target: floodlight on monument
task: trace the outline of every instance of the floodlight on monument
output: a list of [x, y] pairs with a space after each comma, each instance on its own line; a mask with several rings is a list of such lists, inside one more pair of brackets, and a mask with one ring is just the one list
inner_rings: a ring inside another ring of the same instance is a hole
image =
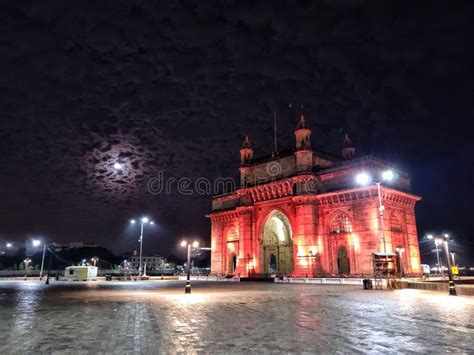
[[356, 176], [356, 182], [360, 185], [367, 185], [371, 183], [372, 179], [370, 175], [364, 172], [360, 173]]

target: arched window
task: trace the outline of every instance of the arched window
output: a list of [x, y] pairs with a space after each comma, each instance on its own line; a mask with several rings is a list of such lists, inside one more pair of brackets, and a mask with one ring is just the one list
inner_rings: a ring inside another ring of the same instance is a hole
[[352, 225], [350, 220], [348, 216], [342, 213], [338, 213], [333, 219], [330, 224], [330, 232], [331, 234], [344, 233], [348, 233], [352, 232]]
[[391, 230], [391, 231], [396, 232], [402, 232], [402, 226], [400, 220], [397, 215], [396, 213], [392, 213], [390, 220]]

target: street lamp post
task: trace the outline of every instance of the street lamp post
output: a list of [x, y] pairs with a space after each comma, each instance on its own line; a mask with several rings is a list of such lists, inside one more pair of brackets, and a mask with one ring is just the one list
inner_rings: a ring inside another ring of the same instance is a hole
[[[381, 232], [382, 236], [383, 248], [384, 253], [387, 253], [386, 246], [385, 233], [384, 220], [383, 213], [385, 208], [383, 204], [381, 192], [381, 183], [385, 181], [392, 181], [395, 177], [395, 173], [391, 170], [387, 170], [382, 173], [382, 178], [379, 182], [375, 182], [377, 189], [379, 208], [378, 206], [381, 225]], [[372, 178], [366, 173], [359, 173], [356, 178], [357, 183], [361, 185], [368, 185], [372, 182]]]
[[40, 280], [42, 280], [44, 267], [44, 263], [46, 250], [46, 243], [44, 243], [43, 246], [43, 250], [41, 266], [40, 273]]
[[[43, 249], [41, 265], [40, 272], [40, 276], [39, 274], [40, 280], [42, 280], [44, 269], [44, 263], [47, 246], [47, 244], [45, 243], [43, 243]], [[32, 242], [33, 247], [37, 247], [41, 245], [42, 241], [38, 239], [34, 239]]]
[[29, 258], [25, 258], [27, 259], [23, 259], [25, 260], [23, 261], [25, 265], [25, 280], [26, 280], [28, 272], [28, 267], [32, 260]]
[[185, 294], [190, 294], [191, 292], [190, 275], [191, 261], [191, 257], [192, 247], [197, 248], [199, 244], [196, 240], [192, 243], [187, 241], [182, 241], [181, 244], [182, 248], [187, 246], [187, 280], [185, 288]]
[[440, 261], [439, 251], [438, 244], [440, 244], [440, 239], [438, 238], [434, 238], [432, 234], [428, 234], [427, 237], [429, 240], [433, 240], [434, 239], [435, 248], [437, 257], [438, 269], [441, 273], [442, 278], [444, 275], [443, 269], [442, 265]]
[[[151, 221], [146, 217], [142, 217], [140, 220], [141, 224], [141, 229], [139, 241], [140, 242], [140, 246], [139, 265], [139, 276], [142, 276], [142, 259], [143, 243], [143, 239], [144, 225], [147, 224], [153, 225], [154, 223], [155, 222]], [[131, 224], [135, 224], [137, 222], [133, 219], [129, 221]]]
[[449, 288], [449, 295], [456, 296], [457, 296], [456, 290], [452, 273], [451, 266], [450, 256], [448, 243], [449, 239], [449, 235], [448, 234], [444, 234], [442, 239], [441, 240], [444, 245], [445, 255], [447, 262], [448, 266]]

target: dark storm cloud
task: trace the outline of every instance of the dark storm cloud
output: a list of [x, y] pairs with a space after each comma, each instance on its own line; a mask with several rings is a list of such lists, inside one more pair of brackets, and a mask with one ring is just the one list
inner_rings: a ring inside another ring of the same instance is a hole
[[[133, 242], [124, 232], [127, 217], [144, 212], [154, 215], [161, 227], [152, 243], [155, 250], [170, 249], [179, 234], [195, 232], [207, 238], [210, 226], [203, 216], [211, 208], [208, 196], [152, 195], [147, 192], [146, 182], [161, 171], [167, 176], [209, 177], [234, 176], [238, 173], [238, 149], [243, 137], [248, 134], [256, 144], [257, 155], [271, 152], [273, 111], [278, 110], [280, 146], [292, 146], [292, 130], [301, 105], [313, 130], [313, 144], [338, 153], [344, 132], [349, 131], [361, 153], [372, 153], [404, 166], [414, 176], [414, 192], [425, 196], [418, 209], [420, 231], [446, 227], [469, 239], [473, 225], [463, 210], [463, 199], [456, 198], [456, 191], [471, 197], [472, 168], [466, 168], [474, 148], [462, 123], [471, 118], [473, 85], [471, 24], [472, 4], [459, 2], [448, 8], [434, 4], [405, 7], [394, 2], [338, 1], [259, 2], [255, 1], [175, 1], [165, 2], [143, 1], [11, 1], [0, 4], [1, 99], [0, 148], [2, 204], [0, 234], [20, 238], [33, 233], [44, 233], [61, 240], [96, 240], [113, 247]], [[112, 168], [116, 160], [124, 165], [122, 172]]]

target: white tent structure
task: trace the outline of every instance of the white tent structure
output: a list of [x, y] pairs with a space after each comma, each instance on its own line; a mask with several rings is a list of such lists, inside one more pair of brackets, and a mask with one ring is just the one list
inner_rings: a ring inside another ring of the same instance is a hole
[[97, 278], [97, 272], [98, 268], [94, 266], [70, 266], [65, 268], [65, 279], [68, 281], [95, 281]]

